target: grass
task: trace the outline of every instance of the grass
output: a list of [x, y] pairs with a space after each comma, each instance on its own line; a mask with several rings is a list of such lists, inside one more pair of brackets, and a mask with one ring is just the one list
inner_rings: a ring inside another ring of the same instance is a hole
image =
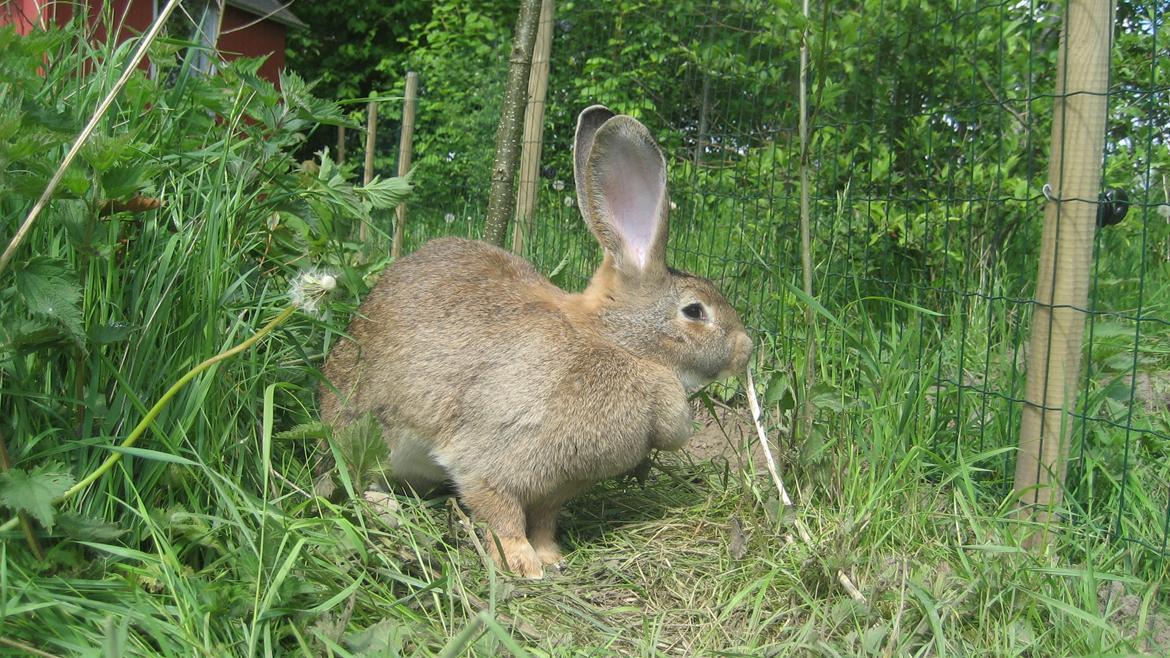
[[[776, 280], [761, 294], [762, 268], [731, 275], [759, 301], [749, 312], [778, 322], [759, 337], [759, 369], [769, 430], [798, 507], [784, 510], [753, 452], [736, 385], [713, 389], [711, 407], [724, 416], [730, 450], [716, 457], [659, 454], [647, 480], [603, 482], [569, 505], [561, 521], [567, 567], [537, 583], [496, 572], [456, 501], [394, 494], [395, 513], [362, 500], [331, 501], [312, 495], [313, 441], [282, 431], [313, 420], [317, 370], [381, 260], [372, 254], [389, 201], [374, 188], [354, 188], [323, 159], [307, 167], [291, 157], [304, 132], [341, 116], [290, 78], [279, 93], [255, 77], [251, 62], [241, 62], [206, 80], [175, 70], [168, 85], [134, 76], [0, 284], [0, 413], [14, 468], [31, 474], [41, 467], [76, 481], [94, 471], [184, 371], [247, 338], [288, 305], [287, 284], [299, 268], [333, 267], [346, 290], [319, 314], [299, 314], [259, 345], [191, 380], [112, 470], [36, 528], [40, 557], [16, 530], [0, 536], [0, 655], [103, 656], [490, 656], [1087, 656], [1165, 653], [1169, 631], [1164, 559], [1141, 543], [1115, 539], [1165, 537], [1166, 409], [1136, 409], [1123, 358], [1138, 359], [1143, 373], [1164, 369], [1170, 334], [1132, 317], [1131, 299], [1170, 300], [1168, 286], [1137, 287], [1165, 265], [1104, 264], [1128, 293], [1101, 304], [1114, 313], [1093, 339], [1068, 518], [1046, 552], [1024, 552], [1007, 481], [1021, 383], [1018, 347], [1026, 320], [1000, 289], [988, 295], [889, 299], [844, 278], [829, 278], [822, 299], [837, 322], [819, 321], [818, 418], [814, 435], [794, 440], [788, 433], [793, 372], [803, 372], [798, 301]], [[127, 54], [126, 49], [88, 45], [65, 31], [34, 41], [4, 41], [0, 61], [19, 83], [0, 83], [0, 109], [20, 123], [1, 159], [0, 235], [5, 243], [49, 177], [44, 153], [59, 158]], [[585, 272], [586, 244], [575, 235], [549, 247], [543, 264], [571, 282]], [[135, 194], [159, 198], [163, 207], [149, 212], [102, 214], [106, 201]], [[475, 230], [468, 210], [413, 232]], [[717, 247], [687, 240], [682, 249], [687, 265], [719, 264], [697, 252]], [[374, 246], [344, 239], [360, 221], [373, 221]], [[26, 294], [32, 273], [58, 303]], [[151, 60], [161, 62], [185, 44], [156, 44]], [[811, 543], [793, 539], [796, 515], [810, 527]], [[857, 584], [861, 600], [840, 588], [838, 570]], [[572, 214], [556, 195], [557, 222]]]
[[[245, 488], [208, 463], [183, 464], [215, 494], [202, 511], [152, 510], [130, 500], [128, 516], [144, 527], [146, 538], [137, 549], [120, 542], [63, 542], [51, 548], [50, 565], [69, 554], [86, 569], [32, 567], [7, 544], [2, 575], [6, 638], [22, 638], [61, 656], [104, 644], [119, 620], [128, 619], [121, 654], [495, 655], [514, 643], [529, 655], [875, 655], [1122, 655], [1143, 645], [1129, 638], [1141, 621], [1136, 617], [1113, 618], [1099, 596], [1117, 582], [1157, 617], [1157, 582], [1129, 575], [1133, 551], [1075, 527], [1059, 538], [1052, 554], [1034, 555], [1020, 550], [1010, 504], [991, 505], [970, 485], [980, 464], [935, 463], [926, 444], [908, 446], [888, 431], [836, 451], [830, 491], [806, 484], [799, 509], [779, 515], [768, 479], [671, 455], [643, 487], [629, 481], [598, 486], [570, 505], [562, 524], [570, 551], [565, 571], [540, 582], [516, 581], [494, 571], [449, 501], [399, 497], [402, 507], [393, 524], [359, 501], [333, 506], [306, 493], [304, 466], [263, 460], [282, 451], [265, 425], [255, 469], [273, 473], [265, 487]], [[800, 514], [813, 530], [813, 545], [791, 542], [790, 514]], [[838, 568], [848, 572], [867, 600], [859, 603], [842, 591], [831, 574]], [[872, 418], [872, 428], [895, 428], [898, 409], [888, 404]], [[263, 418], [273, 409], [272, 387], [258, 409]]]

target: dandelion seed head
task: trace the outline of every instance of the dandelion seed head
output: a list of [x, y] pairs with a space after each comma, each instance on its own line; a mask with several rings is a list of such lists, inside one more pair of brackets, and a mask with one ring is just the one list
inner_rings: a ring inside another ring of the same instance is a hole
[[1170, 222], [1170, 205], [1164, 204], [1158, 206], [1157, 211], [1160, 216], [1167, 221]]
[[444, 219], [447, 224], [451, 224], [455, 222], [456, 217], [454, 213], [449, 212], [445, 214]]
[[315, 313], [319, 308], [321, 303], [337, 286], [337, 281], [335, 276], [327, 272], [314, 270], [302, 272], [294, 281], [290, 294], [293, 304], [308, 313]]
[[563, 200], [565, 207], [572, 207], [574, 204], [574, 200], [572, 196], [565, 196]]
[[554, 180], [551, 185], [554, 191], [560, 192], [564, 189], [565, 185], [563, 181], [559, 180]]

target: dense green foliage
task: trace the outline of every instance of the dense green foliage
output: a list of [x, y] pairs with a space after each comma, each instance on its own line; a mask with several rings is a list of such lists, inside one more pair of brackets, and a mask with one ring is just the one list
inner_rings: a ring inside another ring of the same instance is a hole
[[415, 1], [384, 3], [373, 3], [362, 0], [333, 0], [329, 2], [298, 2], [294, 8], [296, 15], [308, 24], [308, 29], [288, 32], [288, 61], [290, 68], [317, 82], [316, 90], [322, 97], [342, 99], [366, 97], [391, 88], [400, 81], [402, 72], [399, 66], [407, 48], [408, 38], [416, 34], [415, 24], [425, 19], [430, 10], [430, 3]]
[[[355, 497], [337, 503], [312, 495], [312, 445], [329, 430], [314, 422], [317, 369], [377, 269], [400, 180], [353, 186], [355, 170], [320, 151], [354, 107], [317, 99], [383, 97], [378, 152], [393, 154], [402, 71], [418, 70], [421, 82], [408, 248], [435, 234], [478, 232], [515, 5], [442, 1], [431, 3], [297, 3], [313, 29], [294, 35], [290, 62], [315, 88], [290, 72], [277, 90], [255, 76], [256, 62], [236, 61], [208, 79], [163, 64], [155, 79], [134, 75], [0, 282], [0, 427], [13, 467], [0, 475], [0, 522], [25, 511], [33, 542], [17, 530], [0, 535], [0, 653], [34, 648], [55, 655], [673, 655], [1044, 656], [1158, 653], [1170, 628], [1164, 591], [1170, 424], [1170, 226], [1163, 220], [1170, 169], [1164, 6], [1131, 0], [1118, 7], [1105, 179], [1131, 193], [1130, 218], [1098, 237], [1090, 335], [1065, 529], [1042, 556], [1023, 552], [1005, 477], [1011, 472], [1046, 161], [1059, 11], [1048, 5], [890, 3], [865, 0], [814, 7], [811, 32], [813, 226], [818, 301], [818, 422], [814, 435], [789, 441], [805, 337], [798, 283], [797, 6], [753, 1], [558, 3], [538, 223], [526, 254], [564, 286], [579, 287], [597, 256], [573, 204], [569, 146], [576, 112], [596, 101], [640, 117], [659, 138], [671, 163], [673, 262], [717, 278], [758, 333], [760, 390], [785, 477], [797, 490], [812, 542], [797, 541], [769, 481], [737, 468], [755, 459], [736, 384], [711, 391], [703, 417], [724, 423], [729, 447], [714, 458], [661, 455], [643, 486], [624, 480], [594, 488], [566, 511], [567, 570], [539, 584], [516, 582], [494, 572], [453, 502], [395, 494], [390, 508]], [[0, 247], [10, 239], [132, 47], [87, 44], [74, 26], [22, 38], [0, 29]], [[316, 314], [299, 314], [254, 348], [198, 377], [167, 406], [140, 443], [107, 475], [62, 506], [50, 502], [108, 457], [155, 400], [188, 369], [248, 337], [288, 304], [291, 277], [314, 267], [338, 273], [344, 291]], [[341, 485], [364, 490], [385, 456], [374, 422], [343, 431]], [[156, 43], [152, 62], [172, 62], [184, 42]], [[865, 601], [842, 590], [836, 572], [849, 573]], [[367, 245], [351, 240], [360, 221], [372, 228]]]
[[[289, 284], [298, 270], [328, 268], [341, 275], [343, 308], [365, 290], [361, 246], [347, 240], [359, 222], [369, 221], [371, 211], [393, 207], [408, 188], [397, 178], [354, 187], [324, 153], [317, 161], [298, 162], [292, 155], [312, 129], [343, 121], [336, 105], [316, 99], [295, 73], [282, 77], [280, 91], [256, 75], [259, 61], [236, 60], [209, 79], [166, 66], [182, 43], [157, 44], [151, 55], [158, 68], [153, 80], [137, 73], [91, 138], [0, 283], [0, 424], [12, 469], [0, 474], [0, 501], [6, 522], [15, 511], [25, 511], [47, 533], [35, 543], [49, 547], [31, 573], [7, 561], [0, 636], [23, 637], [18, 626], [41, 621], [11, 618], [29, 602], [7, 588], [32, 576], [51, 590], [65, 578], [103, 577], [105, 560], [216, 525], [198, 512], [233, 494], [256, 505], [269, 471], [254, 469], [255, 428], [265, 421], [256, 403], [267, 395], [266, 436], [271, 437], [273, 408], [283, 424], [311, 415], [314, 356], [324, 349], [329, 325], [309, 316], [298, 319], [243, 360], [229, 361], [198, 378], [163, 410], [142, 447], [127, 450], [119, 467], [58, 513], [50, 504], [64, 489], [96, 467], [167, 387], [192, 366], [247, 337], [289, 302]], [[6, 245], [136, 44], [90, 46], [74, 27], [19, 37], [9, 28], [0, 28], [0, 242]], [[204, 569], [231, 555], [219, 539], [207, 537], [175, 550], [189, 568]], [[150, 641], [156, 650], [182, 652], [191, 639], [163, 631]], [[159, 582], [167, 576], [140, 563], [123, 583]], [[90, 640], [63, 633], [54, 644], [65, 653], [81, 650]], [[299, 441], [277, 455], [307, 466]], [[102, 623], [97, 610], [78, 609], [61, 613]], [[228, 532], [249, 532], [251, 521]], [[258, 562], [233, 564], [254, 571]]]

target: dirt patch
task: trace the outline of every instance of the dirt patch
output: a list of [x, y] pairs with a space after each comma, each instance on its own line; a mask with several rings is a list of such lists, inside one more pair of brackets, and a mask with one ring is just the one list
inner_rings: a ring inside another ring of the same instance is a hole
[[[716, 408], [714, 416], [706, 407], [696, 411], [695, 417], [700, 426], [682, 450], [696, 461], [726, 460], [733, 468], [754, 474], [766, 473], [765, 457], [748, 409]], [[775, 437], [770, 435], [772, 450], [775, 455]]]
[[1143, 609], [1143, 598], [1127, 591], [1122, 583], [1115, 581], [1101, 585], [1098, 590], [1098, 604], [1102, 615], [1107, 614], [1110, 621], [1118, 625], [1125, 637], [1150, 655], [1157, 656], [1170, 656], [1170, 615], [1164, 610]]
[[1139, 372], [1134, 379], [1135, 397], [1148, 414], [1154, 414], [1170, 410], [1170, 375], [1159, 373]]

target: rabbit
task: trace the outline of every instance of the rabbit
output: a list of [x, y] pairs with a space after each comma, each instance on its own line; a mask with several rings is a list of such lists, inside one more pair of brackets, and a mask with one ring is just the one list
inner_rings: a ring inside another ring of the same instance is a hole
[[710, 280], [668, 268], [665, 261], [669, 207], [664, 156], [646, 128], [636, 120], [596, 104], [580, 113], [575, 134], [574, 175], [581, 213], [605, 254], [583, 293], [562, 292], [524, 259], [484, 242], [455, 238], [438, 238], [388, 266], [347, 330], [352, 340], [339, 342], [326, 359], [321, 412], [327, 422], [343, 424], [371, 411], [385, 427], [394, 478], [420, 491], [447, 483], [489, 532], [487, 544], [496, 563], [522, 577], [542, 578], [545, 565], [559, 565], [563, 554], [555, 539], [557, 513], [561, 506], [593, 483], [628, 472], [647, 457], [651, 449], [672, 450], [682, 447], [693, 431], [688, 392], [744, 369], [753, 345], [738, 316]]

